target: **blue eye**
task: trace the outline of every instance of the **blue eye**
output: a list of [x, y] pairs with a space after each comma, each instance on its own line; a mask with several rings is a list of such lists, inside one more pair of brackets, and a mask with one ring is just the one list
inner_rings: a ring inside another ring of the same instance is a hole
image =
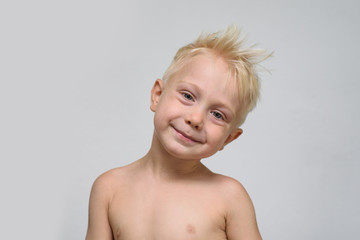
[[220, 119], [224, 119], [223, 115], [221, 113], [214, 111], [213, 110], [212, 114], [215, 118]]
[[182, 93], [183, 97], [188, 100], [192, 101], [193, 99], [192, 95], [188, 93], [184, 92], [186, 93]]

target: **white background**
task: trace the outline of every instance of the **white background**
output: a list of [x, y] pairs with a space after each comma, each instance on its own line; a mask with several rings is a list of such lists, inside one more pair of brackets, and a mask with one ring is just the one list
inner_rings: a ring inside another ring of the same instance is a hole
[[360, 61], [360, 3], [354, 0], [272, 1], [253, 0], [249, 1], [165, 1], [83, 1], [77, 0], [45, 1], [1, 1], [0, 6], [0, 161], [0, 239], [84, 239], [87, 226], [88, 197], [92, 183], [98, 175], [109, 169], [127, 164], [143, 156], [149, 148], [152, 134], [152, 113], [149, 109], [150, 90], [156, 78], [161, 77], [178, 48], [194, 40], [202, 30], [211, 32], [223, 29], [233, 23], [239, 25], [248, 36], [248, 42], [273, 51], [275, 56], [262, 64], [272, 73], [262, 71], [262, 99], [243, 126], [244, 134], [222, 152], [203, 161], [211, 170], [236, 178], [246, 187], [255, 205], [260, 230], [264, 239], [360, 239], [359, 228], [360, 219], [359, 198], [360, 123], [359, 100], [360, 81], [358, 68]]

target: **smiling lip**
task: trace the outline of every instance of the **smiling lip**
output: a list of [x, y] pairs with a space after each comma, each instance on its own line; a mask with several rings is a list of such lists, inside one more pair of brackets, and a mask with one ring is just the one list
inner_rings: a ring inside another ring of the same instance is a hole
[[194, 142], [199, 143], [202, 141], [197, 140], [181, 131], [180, 131], [174, 127], [173, 128], [180, 137], [188, 142]]

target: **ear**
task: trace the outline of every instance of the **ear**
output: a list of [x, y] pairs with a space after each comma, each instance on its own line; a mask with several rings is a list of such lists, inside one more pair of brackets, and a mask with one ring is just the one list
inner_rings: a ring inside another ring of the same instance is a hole
[[236, 129], [232, 131], [226, 140], [223, 145], [219, 150], [219, 151], [223, 150], [225, 146], [239, 137], [243, 132], [244, 131], [240, 128], [236, 128]]
[[153, 87], [151, 91], [151, 103], [150, 108], [154, 113], [156, 110], [157, 106], [159, 102], [159, 100], [163, 90], [163, 83], [161, 79], [157, 79], [155, 82]]

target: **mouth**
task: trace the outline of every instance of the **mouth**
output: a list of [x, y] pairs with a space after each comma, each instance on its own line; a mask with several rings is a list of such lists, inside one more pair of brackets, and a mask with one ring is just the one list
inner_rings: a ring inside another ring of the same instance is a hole
[[176, 133], [183, 141], [191, 143], [193, 142], [194, 143], [201, 143], [201, 141], [183, 132], [179, 130], [173, 126], [172, 127], [175, 131]]

